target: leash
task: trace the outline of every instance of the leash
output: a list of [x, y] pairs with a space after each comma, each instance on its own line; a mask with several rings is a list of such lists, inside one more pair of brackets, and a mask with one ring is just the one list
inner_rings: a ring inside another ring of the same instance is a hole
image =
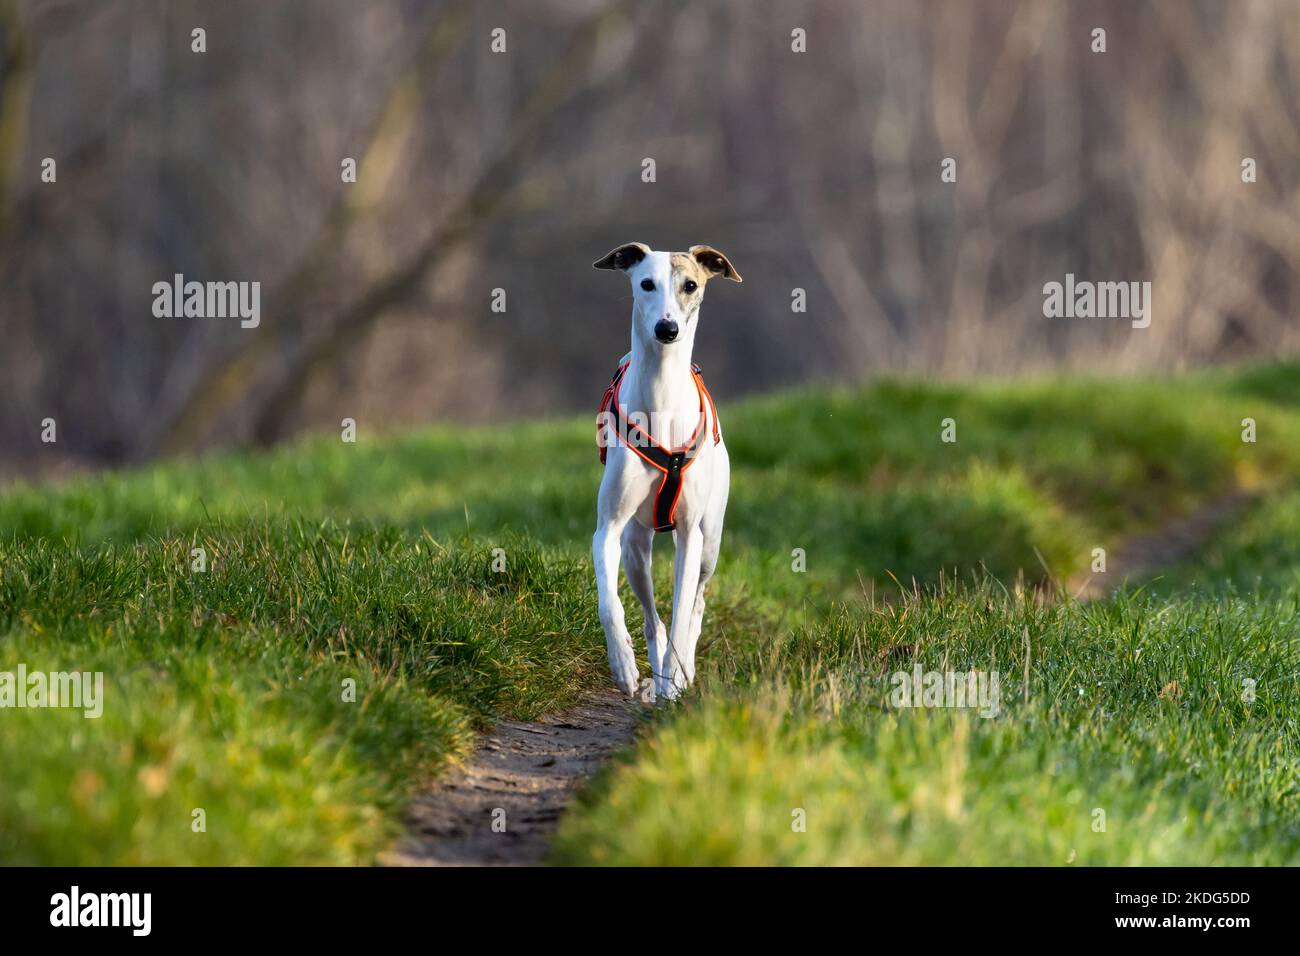
[[620, 440], [644, 461], [662, 473], [662, 478], [655, 494], [654, 511], [655, 532], [673, 531], [675, 524], [675, 514], [682, 488], [682, 476], [694, 461], [706, 438], [708, 418], [712, 415], [714, 444], [720, 443], [719, 421], [712, 398], [704, 384], [700, 366], [692, 364], [691, 369], [700, 402], [700, 418], [689, 441], [677, 451], [664, 447], [645, 429], [623, 417], [619, 408], [618, 391], [631, 361], [628, 355], [620, 363], [604, 394], [598, 414], [597, 431], [600, 460], [603, 466], [606, 462], [608, 442], [602, 440], [602, 428], [608, 426], [614, 441]]

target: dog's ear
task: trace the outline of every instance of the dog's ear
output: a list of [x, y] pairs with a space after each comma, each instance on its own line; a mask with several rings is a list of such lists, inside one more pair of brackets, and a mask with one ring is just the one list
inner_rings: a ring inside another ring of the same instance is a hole
[[643, 260], [652, 250], [643, 243], [633, 242], [619, 246], [592, 264], [595, 269], [619, 270], [626, 270]]
[[742, 278], [724, 254], [708, 245], [694, 245], [688, 250], [690, 255], [708, 272], [713, 276], [722, 276], [736, 282], [743, 282]]

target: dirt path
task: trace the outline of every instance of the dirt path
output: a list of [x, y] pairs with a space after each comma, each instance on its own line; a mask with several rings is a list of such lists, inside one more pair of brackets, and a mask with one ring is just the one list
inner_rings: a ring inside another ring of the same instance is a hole
[[586, 781], [612, 753], [630, 743], [648, 705], [628, 701], [612, 690], [595, 694], [570, 711], [533, 722], [503, 721], [481, 738], [465, 765], [449, 772], [414, 802], [408, 813], [408, 834], [380, 861], [387, 866], [452, 865], [533, 865], [542, 863], [563, 810]]
[[[455, 865], [535, 865], [543, 862], [560, 816], [578, 791], [612, 753], [630, 744], [648, 708], [643, 704], [628, 701], [612, 690], [594, 694], [572, 710], [533, 722], [503, 721], [482, 738], [464, 765], [451, 771], [415, 801], [408, 814], [408, 833], [380, 861], [389, 866]], [[1103, 597], [1129, 580], [1141, 578], [1190, 556], [1249, 502], [1250, 496], [1236, 491], [1212, 501], [1189, 516], [1173, 521], [1155, 532], [1129, 540], [1107, 556], [1107, 574], [1084, 574], [1068, 583], [1069, 592], [1081, 601]]]
[[1096, 574], [1086, 570], [1067, 584], [1068, 592], [1081, 602], [1106, 597], [1126, 582], [1148, 577], [1193, 555], [1252, 500], [1252, 496], [1242, 491], [1232, 491], [1202, 506], [1188, 516], [1170, 522], [1153, 532], [1124, 541], [1114, 552], [1107, 555], [1107, 572]]

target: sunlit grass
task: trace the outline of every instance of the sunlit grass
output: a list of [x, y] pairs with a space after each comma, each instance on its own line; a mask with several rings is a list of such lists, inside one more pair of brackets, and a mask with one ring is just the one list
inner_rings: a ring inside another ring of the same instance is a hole
[[[1295, 592], [1260, 600], [1190, 601], [1126, 595], [1096, 605], [1049, 605], [1013, 598], [989, 584], [909, 599], [903, 605], [845, 611], [778, 644], [723, 663], [724, 670], [609, 774], [566, 820], [556, 857], [568, 863], [648, 864], [1083, 865], [1300, 864], [1300, 603]], [[978, 709], [897, 707], [891, 699], [892, 673], [921, 670], [999, 672], [998, 715], [986, 719]]]
[[[490, 552], [443, 546], [405, 533], [289, 523], [214, 529], [191, 536], [81, 549], [43, 540], [0, 548], [0, 670], [104, 672], [103, 717], [87, 720], [79, 711], [18, 709], [0, 711], [0, 749], [6, 769], [0, 795], [0, 859], [16, 863], [352, 863], [368, 861], [392, 836], [408, 790], [465, 747], [473, 730], [503, 715], [527, 718], [570, 702], [604, 670], [596, 624], [584, 613], [591, 594], [586, 571], [572, 562], [549, 560], [522, 542], [511, 545], [504, 572], [493, 571]], [[206, 571], [192, 571], [192, 547], [206, 550]], [[191, 829], [196, 808], [206, 815], [206, 831]]]
[[[686, 706], [661, 715], [654, 734], [569, 822], [561, 858], [588, 861], [767, 862], [1184, 861], [1215, 853], [1234, 860], [1291, 859], [1295, 809], [1277, 747], [1293, 747], [1294, 713], [1280, 695], [1295, 680], [1295, 497], [1271, 499], [1201, 564], [1173, 571], [1148, 592], [1094, 608], [1043, 608], [991, 588], [984, 576], [1028, 585], [1081, 568], [1091, 551], [1242, 485], [1267, 493], [1293, 482], [1300, 459], [1297, 367], [1282, 365], [1146, 382], [1079, 379], [957, 385], [886, 382], [856, 391], [807, 391], [734, 404], [718, 395], [735, 472], [726, 536], [701, 650], [701, 683]], [[107, 697], [102, 719], [53, 710], [0, 711], [0, 861], [23, 863], [367, 863], [396, 832], [407, 797], [494, 719], [556, 711], [607, 679], [588, 556], [598, 467], [590, 418], [500, 427], [368, 435], [354, 446], [325, 435], [269, 452], [220, 455], [0, 493], [0, 668], [103, 670]], [[919, 662], [1006, 668], [1007, 710], [996, 720], [882, 706], [878, 652], [910, 642]], [[1259, 672], [1259, 705], [1233, 705], [1232, 682]], [[1030, 702], [1019, 691], [1025, 628], [1032, 638]], [[808, 809], [808, 834], [789, 840], [791, 806]], [[1097, 806], [1116, 821], [1098, 841], [1087, 816]], [[671, 552], [661, 540], [656, 575], [666, 596]], [[1260, 441], [1242, 443], [1240, 421], [1256, 419]], [[943, 419], [956, 421], [956, 443], [940, 441]], [[1171, 680], [1185, 690], [1172, 702], [1158, 696]], [[191, 549], [202, 547], [208, 566], [192, 571]], [[639, 635], [639, 610], [628, 600], [630, 630]], [[1258, 583], [1267, 600], [1244, 599]]]

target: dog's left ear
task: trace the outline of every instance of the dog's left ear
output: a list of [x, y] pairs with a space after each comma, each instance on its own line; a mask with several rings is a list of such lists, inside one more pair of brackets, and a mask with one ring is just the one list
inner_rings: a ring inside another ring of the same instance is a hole
[[707, 271], [714, 276], [722, 276], [736, 282], [743, 282], [742, 278], [724, 254], [708, 245], [694, 245], [688, 250], [689, 254]]

